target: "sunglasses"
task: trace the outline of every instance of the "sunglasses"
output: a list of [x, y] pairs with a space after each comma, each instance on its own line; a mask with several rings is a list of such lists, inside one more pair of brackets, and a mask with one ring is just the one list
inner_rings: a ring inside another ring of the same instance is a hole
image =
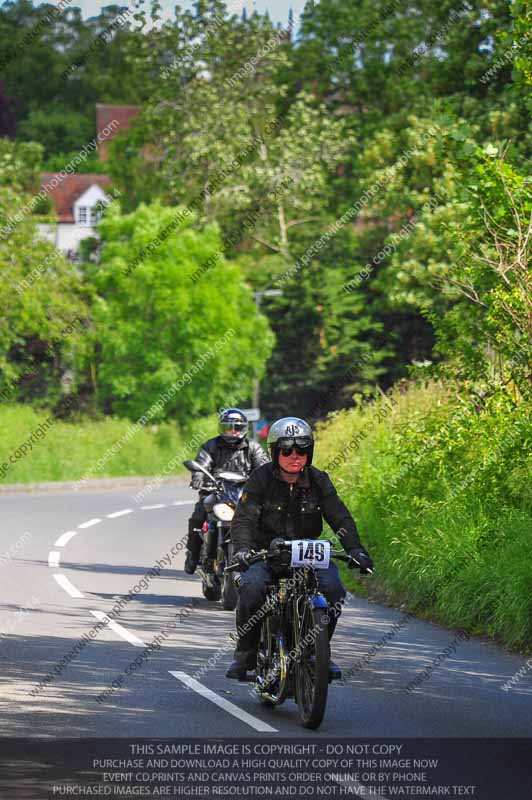
[[279, 442], [281, 454], [285, 457], [290, 456], [294, 449], [298, 455], [305, 455], [312, 444], [305, 438], [297, 438], [295, 439], [283, 439]]

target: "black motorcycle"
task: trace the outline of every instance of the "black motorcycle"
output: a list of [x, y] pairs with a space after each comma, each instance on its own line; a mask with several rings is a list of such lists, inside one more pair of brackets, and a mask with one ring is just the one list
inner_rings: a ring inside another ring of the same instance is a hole
[[[271, 706], [278, 706], [291, 696], [297, 704], [300, 722], [306, 728], [314, 729], [319, 726], [324, 716], [328, 693], [330, 652], [328, 633], [329, 614], [327, 602], [318, 589], [317, 570], [328, 567], [330, 558], [360, 566], [356, 560], [341, 551], [332, 551], [331, 542], [322, 539], [314, 540], [301, 539], [277, 542], [276, 551], [263, 550], [246, 558], [249, 565], [262, 561], [270, 562], [277, 576], [261, 609], [254, 615], [261, 623], [254, 688], [262, 703]], [[226, 568], [226, 574], [242, 569], [238, 563]]]
[[233, 553], [230, 537], [230, 525], [247, 476], [231, 471], [220, 471], [215, 476], [194, 460], [183, 461], [185, 467], [192, 472], [202, 472], [210, 482], [203, 484], [201, 493], [205, 493], [204, 505], [208, 518], [198, 533], [202, 539], [202, 544], [198, 572], [202, 580], [202, 590], [206, 599], [216, 601], [221, 599], [224, 610], [235, 610], [237, 603], [237, 594], [235, 584], [235, 577], [233, 573], [226, 574], [226, 566], [231, 562]]

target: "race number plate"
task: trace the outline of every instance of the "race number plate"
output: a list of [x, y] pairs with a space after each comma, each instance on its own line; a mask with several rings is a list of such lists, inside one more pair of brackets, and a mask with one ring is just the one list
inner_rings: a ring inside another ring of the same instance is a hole
[[331, 547], [330, 542], [321, 540], [294, 540], [292, 543], [291, 562], [291, 566], [296, 567], [307, 565], [320, 569], [327, 569], [329, 565]]

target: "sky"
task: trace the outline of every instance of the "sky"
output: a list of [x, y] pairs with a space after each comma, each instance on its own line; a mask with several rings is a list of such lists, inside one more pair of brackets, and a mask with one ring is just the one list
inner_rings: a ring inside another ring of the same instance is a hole
[[[256, 10], [263, 14], [267, 9], [273, 21], [286, 24], [288, 19], [288, 11], [291, 5], [294, 12], [295, 23], [305, 4], [305, 0], [226, 0], [226, 4], [233, 12], [240, 13], [245, 6], [249, 13]], [[114, 4], [108, 0], [73, 0], [71, 6], [81, 7], [84, 17], [96, 16], [104, 6]], [[175, 0], [160, 0], [165, 16], [172, 17], [174, 8], [176, 4]], [[130, 5], [131, 0], [114, 0], [115, 4]], [[182, 8], [191, 7], [191, 0], [181, 0]], [[50, 1], [54, 5], [59, 5], [59, 2]], [[149, 7], [149, 2], [145, 2], [144, 7]]]

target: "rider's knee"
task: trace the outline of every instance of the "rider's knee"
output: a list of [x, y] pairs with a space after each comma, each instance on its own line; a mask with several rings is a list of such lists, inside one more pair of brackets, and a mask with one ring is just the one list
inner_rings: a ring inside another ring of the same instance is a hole
[[267, 590], [267, 586], [266, 582], [248, 573], [243, 573], [241, 577], [240, 586], [239, 590], [241, 599], [247, 607], [254, 608], [260, 606], [266, 598]]
[[338, 604], [343, 604], [346, 596], [346, 591], [340, 582], [338, 580], [338, 583], [334, 583], [325, 587], [322, 587], [322, 591], [327, 601], [330, 606], [335, 606]]

